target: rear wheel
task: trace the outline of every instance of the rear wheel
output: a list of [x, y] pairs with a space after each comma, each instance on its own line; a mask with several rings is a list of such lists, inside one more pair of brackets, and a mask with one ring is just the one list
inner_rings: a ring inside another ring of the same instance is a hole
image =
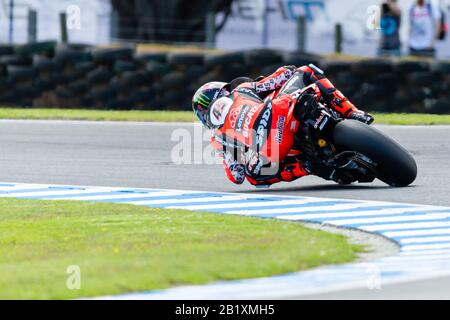
[[336, 125], [333, 135], [335, 144], [343, 150], [356, 151], [368, 157], [373, 161], [377, 163], [376, 170], [376, 176], [384, 182], [392, 186], [399, 187], [407, 186], [415, 180], [417, 175], [417, 166], [415, 161], [408, 151], [401, 146], [396, 142], [375, 128], [354, 120], [344, 120]]

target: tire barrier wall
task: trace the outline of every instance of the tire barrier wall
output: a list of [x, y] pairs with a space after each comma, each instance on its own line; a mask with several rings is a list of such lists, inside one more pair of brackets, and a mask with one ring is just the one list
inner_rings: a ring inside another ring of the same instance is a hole
[[138, 54], [133, 47], [98, 48], [81, 45], [58, 45], [52, 41], [19, 46], [0, 45], [0, 105], [16, 107], [40, 107], [83, 108], [125, 110], [153, 110], [157, 109], [174, 110], [189, 110], [191, 96], [201, 84], [210, 81], [229, 81], [240, 76], [256, 77], [260, 75], [268, 75], [282, 65], [301, 65], [313, 63], [324, 69], [329, 77], [341, 91], [358, 106], [368, 111], [433, 113], [450, 114], [450, 62], [369, 59], [356, 61], [337, 61], [315, 55], [298, 52], [285, 52], [261, 49], [226, 53], [180, 52], [159, 52]]

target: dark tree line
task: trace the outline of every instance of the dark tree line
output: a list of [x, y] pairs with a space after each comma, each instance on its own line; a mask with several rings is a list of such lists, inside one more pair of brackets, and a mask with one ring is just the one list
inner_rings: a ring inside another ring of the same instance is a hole
[[[113, 5], [118, 17], [118, 37], [121, 39], [142, 40], [166, 42], [205, 42], [205, 33], [206, 17], [208, 12], [224, 12], [226, 17], [230, 14], [232, 0], [112, 0]], [[226, 22], [226, 18], [215, 26], [218, 32]]]

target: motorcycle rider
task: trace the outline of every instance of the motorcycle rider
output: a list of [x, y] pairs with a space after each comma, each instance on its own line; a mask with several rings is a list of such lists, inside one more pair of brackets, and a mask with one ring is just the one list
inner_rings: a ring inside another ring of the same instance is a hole
[[[300, 150], [292, 150], [301, 122], [298, 110], [288, 124], [287, 118], [292, 105], [300, 104], [302, 97], [294, 97], [292, 93], [312, 84], [328, 105], [347, 119], [352, 119], [371, 124], [374, 119], [371, 115], [357, 109], [325, 76], [323, 71], [313, 65], [299, 67], [291, 66], [281, 67], [272, 75], [254, 80], [247, 78], [239, 78], [230, 83], [218, 82], [211, 82], [204, 85], [195, 93], [192, 103], [194, 112], [203, 125], [212, 130], [211, 143], [222, 160], [228, 179], [236, 184], [242, 184], [246, 179], [255, 186], [268, 186], [282, 181], [289, 182], [310, 174], [341, 183], [351, 183], [335, 171], [311, 159], [302, 159]], [[277, 98], [262, 100], [271, 93], [281, 88]], [[298, 159], [295, 161], [284, 161], [287, 159]]]

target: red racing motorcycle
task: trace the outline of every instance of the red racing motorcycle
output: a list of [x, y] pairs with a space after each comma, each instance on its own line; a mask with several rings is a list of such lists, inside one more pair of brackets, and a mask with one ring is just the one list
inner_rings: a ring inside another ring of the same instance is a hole
[[[415, 160], [409, 152], [392, 139], [373, 127], [358, 121], [345, 119], [338, 113], [328, 106], [320, 95], [320, 91], [315, 84], [294, 91], [291, 95], [297, 98], [297, 103], [292, 108], [288, 117], [300, 118], [302, 124], [297, 134], [298, 138], [293, 148], [301, 151], [302, 157], [300, 161], [311, 160], [324, 166], [344, 178], [340, 180], [344, 184], [354, 182], [368, 183], [373, 181], [377, 178], [389, 185], [395, 187], [404, 187], [410, 185], [417, 177], [417, 166]], [[271, 99], [275, 98], [282, 89], [266, 97]], [[296, 159], [287, 159], [285, 160], [295, 162]]]

